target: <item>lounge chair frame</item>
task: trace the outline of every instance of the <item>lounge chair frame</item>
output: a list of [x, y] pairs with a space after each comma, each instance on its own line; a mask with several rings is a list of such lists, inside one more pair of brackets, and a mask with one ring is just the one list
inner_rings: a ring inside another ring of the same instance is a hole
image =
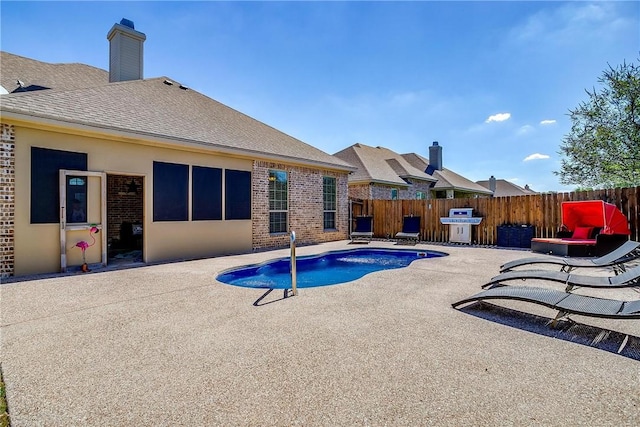
[[640, 286], [640, 265], [629, 269], [622, 273], [612, 276], [602, 276], [582, 275], [564, 272], [560, 272], [548, 270], [525, 270], [521, 271], [517, 270], [506, 272], [492, 278], [489, 282], [482, 286], [482, 288], [491, 288], [506, 281], [517, 280], [517, 279], [524, 280], [530, 279], [535, 280], [544, 280], [558, 282], [562, 283], [566, 285], [566, 293], [577, 287], [600, 288], [614, 288], [633, 287]]
[[486, 290], [452, 304], [454, 308], [472, 302], [495, 299], [516, 300], [534, 303], [558, 310], [558, 314], [551, 323], [553, 327], [558, 320], [571, 314], [613, 319], [640, 319], [640, 300], [628, 301], [605, 299], [559, 291], [552, 289], [521, 286], [501, 286]]
[[551, 264], [561, 266], [560, 271], [568, 273], [577, 268], [611, 267], [616, 275], [625, 272], [626, 268], [625, 264], [631, 261], [640, 259], [640, 242], [629, 240], [621, 246], [609, 253], [601, 257], [593, 259], [577, 259], [550, 257], [535, 257], [519, 259], [503, 264], [500, 269], [501, 274], [510, 271], [517, 267], [533, 265], [534, 264]]

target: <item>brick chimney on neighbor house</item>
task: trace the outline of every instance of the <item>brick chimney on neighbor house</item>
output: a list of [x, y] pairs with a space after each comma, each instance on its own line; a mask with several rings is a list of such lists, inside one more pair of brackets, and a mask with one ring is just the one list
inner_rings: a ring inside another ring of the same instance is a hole
[[429, 147], [429, 166], [435, 170], [442, 170], [443, 167], [442, 162], [442, 147], [440, 147], [437, 141], [434, 141], [432, 146]]
[[109, 43], [109, 82], [116, 82], [132, 80], [139, 80], [143, 79], [143, 44], [146, 39], [146, 34], [134, 30], [134, 22], [124, 18], [118, 23], [114, 24], [107, 36]]

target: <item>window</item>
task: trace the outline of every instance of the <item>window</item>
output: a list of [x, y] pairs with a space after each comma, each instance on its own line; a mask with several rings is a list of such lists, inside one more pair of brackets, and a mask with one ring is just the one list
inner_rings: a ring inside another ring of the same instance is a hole
[[283, 171], [269, 170], [269, 225], [270, 233], [286, 233], [288, 229], [288, 179], [287, 172]]
[[158, 162], [153, 161], [153, 221], [188, 221], [188, 193], [189, 165]]
[[222, 220], [222, 169], [196, 166], [192, 166], [192, 221], [203, 220]]
[[67, 202], [66, 219], [67, 223], [83, 223], [87, 222], [87, 185], [86, 178], [84, 177], [67, 176], [66, 189]]
[[336, 196], [336, 178], [332, 177], [323, 177], [323, 198], [324, 220], [324, 229], [336, 229], [336, 211], [337, 207]]
[[[58, 223], [60, 219], [59, 209], [60, 205], [59, 174], [59, 169], [87, 171], [87, 154], [34, 147], [31, 147], [31, 199], [30, 218], [32, 224]], [[86, 182], [85, 184], [84, 200], [86, 213]], [[68, 203], [69, 208], [72, 204], [73, 197]], [[69, 181], [67, 181], [67, 191], [69, 188]]]
[[397, 200], [398, 198], [398, 189], [394, 188], [392, 189], [391, 190], [391, 200]]
[[426, 193], [421, 191], [417, 191], [416, 194], [416, 199], [419, 200], [424, 200], [428, 197], [426, 197]]
[[233, 170], [225, 170], [225, 220], [242, 220], [251, 219], [251, 172], [247, 171]]

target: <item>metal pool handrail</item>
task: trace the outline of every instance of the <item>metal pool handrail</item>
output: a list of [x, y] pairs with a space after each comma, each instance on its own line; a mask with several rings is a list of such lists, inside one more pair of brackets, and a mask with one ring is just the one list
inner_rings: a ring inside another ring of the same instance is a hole
[[296, 239], [295, 231], [291, 231], [290, 245], [291, 249], [290, 263], [291, 267], [291, 276], [292, 292], [295, 297], [297, 294], [297, 273], [296, 269], [297, 265], [295, 249], [296, 247], [295, 239]]

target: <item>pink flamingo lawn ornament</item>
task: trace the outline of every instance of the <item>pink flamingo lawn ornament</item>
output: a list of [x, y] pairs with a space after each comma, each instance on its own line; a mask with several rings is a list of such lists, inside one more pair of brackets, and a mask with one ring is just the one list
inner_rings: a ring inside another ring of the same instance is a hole
[[96, 226], [92, 226], [89, 231], [89, 234], [92, 240], [92, 242], [90, 245], [87, 241], [83, 240], [78, 241], [74, 246], [80, 248], [82, 252], [83, 263], [82, 268], [82, 272], [89, 272], [88, 266], [86, 262], [86, 255], [85, 253], [88, 248], [94, 245], [96, 241], [93, 234], [99, 232], [99, 230]]

